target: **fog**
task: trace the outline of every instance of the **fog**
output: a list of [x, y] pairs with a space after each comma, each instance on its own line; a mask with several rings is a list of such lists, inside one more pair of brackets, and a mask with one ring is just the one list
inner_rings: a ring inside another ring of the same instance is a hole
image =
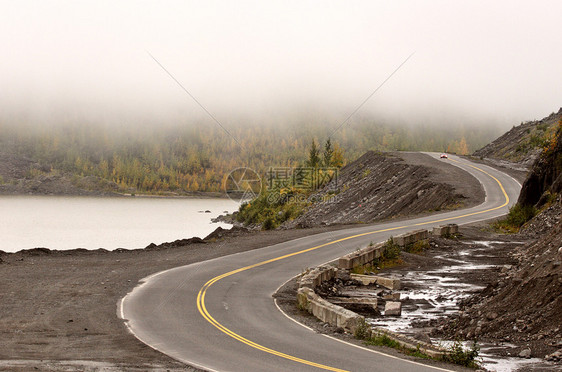
[[25, 120], [42, 124], [59, 120], [120, 121], [133, 123], [140, 118], [154, 122], [197, 119], [212, 123], [205, 113], [166, 73], [151, 57], [150, 53], [207, 109], [221, 121], [235, 126], [237, 118], [257, 120], [275, 116], [278, 123], [284, 115], [311, 111], [333, 119], [333, 125], [344, 119], [410, 55], [414, 54], [359, 111], [359, 115], [372, 115], [411, 123], [461, 121], [507, 127], [525, 120], [542, 118], [562, 106], [562, 35], [559, 18], [562, 13], [561, 1], [352, 1], [207, 1], [203, 2], [109, 1], [2, 1], [0, 15], [0, 117], [4, 120]]

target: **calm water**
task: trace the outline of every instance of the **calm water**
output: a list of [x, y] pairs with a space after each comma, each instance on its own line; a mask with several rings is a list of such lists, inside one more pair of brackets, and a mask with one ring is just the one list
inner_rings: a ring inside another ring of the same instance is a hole
[[[195, 236], [204, 237], [219, 226], [226, 227], [231, 226], [223, 223], [211, 223], [211, 219], [226, 211], [231, 212], [237, 210], [238, 204], [228, 199], [176, 199], [131, 197], [115, 198], [32, 196], [0, 196], [0, 250], [11, 252], [29, 248], [42, 247], [60, 250], [78, 248], [94, 249], [103, 248], [111, 250], [118, 248], [142, 248], [153, 242], [157, 244]], [[199, 213], [208, 210], [212, 213]]]

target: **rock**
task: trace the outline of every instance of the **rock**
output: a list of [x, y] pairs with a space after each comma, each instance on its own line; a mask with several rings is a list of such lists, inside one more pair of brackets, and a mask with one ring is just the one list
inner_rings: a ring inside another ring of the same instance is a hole
[[527, 349], [523, 349], [519, 354], [520, 359], [521, 358], [525, 358], [529, 359], [531, 356], [531, 349], [529, 348], [525, 348]]
[[385, 308], [384, 315], [387, 316], [400, 316], [401, 314], [401, 302], [391, 301], [387, 301], [385, 304]]
[[421, 341], [428, 344], [432, 344], [431, 338], [430, 337], [428, 333], [423, 332], [421, 333], [417, 333], [414, 337], [416, 340]]
[[505, 273], [510, 270], [512, 269], [512, 265], [503, 265], [501, 269], [501, 273]]
[[487, 312], [486, 318], [489, 320], [493, 320], [497, 318], [498, 316], [499, 315], [495, 312], [489, 312], [488, 314]]
[[346, 270], [337, 270], [336, 274], [336, 278], [337, 278], [343, 281], [347, 281], [351, 280], [351, 277], [348, 271]]

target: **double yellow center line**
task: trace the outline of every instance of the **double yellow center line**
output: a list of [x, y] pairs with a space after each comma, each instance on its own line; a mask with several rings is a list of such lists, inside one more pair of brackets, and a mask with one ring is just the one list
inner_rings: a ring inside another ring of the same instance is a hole
[[[209, 312], [206, 307], [205, 300], [207, 291], [213, 284], [226, 277], [261, 266], [288, 258], [309, 252], [334, 244], [359, 237], [384, 232], [406, 228], [437, 223], [480, 214], [496, 210], [508, 205], [510, 199], [505, 190], [503, 185], [497, 178], [485, 171], [473, 165], [464, 163], [464, 164], [477, 170], [487, 175], [497, 182], [503, 194], [505, 201], [502, 205], [489, 209], [459, 216], [441, 219], [420, 223], [372, 231], [354, 235], [319, 245], [296, 252], [284, 255], [231, 271], [215, 277], [206, 282], [199, 292], [197, 298], [197, 308], [201, 315], [211, 324], [225, 334], [251, 347], [273, 355], [299, 363], [330, 371], [343, 372], [348, 371], [317, 363], [277, 351], [252, 341], [240, 335], [229, 329], [217, 321]], [[452, 159], [450, 160], [459, 163], [461, 163]]]

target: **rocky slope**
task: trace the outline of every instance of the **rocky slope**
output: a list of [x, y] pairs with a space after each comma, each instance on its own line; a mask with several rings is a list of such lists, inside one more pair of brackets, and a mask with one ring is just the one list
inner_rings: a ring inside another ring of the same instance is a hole
[[13, 152], [6, 149], [0, 149], [0, 195], [20, 195], [24, 194], [41, 195], [91, 195], [95, 196], [106, 195], [116, 195], [120, 191], [118, 185], [112, 182], [96, 177], [91, 176], [85, 177], [77, 176], [71, 176], [59, 171], [54, 171], [48, 167], [41, 166], [32, 160], [23, 156], [17, 155]]
[[525, 169], [530, 168], [541, 152], [543, 147], [549, 136], [555, 129], [562, 117], [562, 107], [557, 113], [553, 113], [547, 117], [537, 121], [529, 121], [514, 127], [496, 140], [475, 152], [472, 156], [503, 162], [513, 168], [519, 168], [512, 163], [521, 165]]
[[492, 282], [484, 291], [463, 304], [461, 313], [445, 327], [445, 332], [454, 337], [472, 338], [474, 337], [507, 342], [526, 343], [527, 347], [521, 351], [521, 357], [544, 356], [550, 353], [557, 353], [546, 358], [557, 361], [562, 357], [562, 198], [559, 193], [562, 189], [562, 124], [551, 145], [541, 154], [524, 184], [519, 200], [521, 205], [531, 205], [540, 209], [540, 213], [525, 225], [519, 233], [522, 238], [534, 237], [533, 243], [522, 245], [511, 254], [519, 263], [512, 267], [506, 267], [496, 281]]
[[301, 216], [284, 224], [284, 228], [369, 222], [408, 215], [415, 215], [430, 211], [475, 204], [483, 200], [484, 196], [480, 185], [476, 179], [458, 168], [420, 153], [376, 153], [371, 151], [341, 169], [337, 180], [333, 181], [317, 193], [311, 198], [322, 201], [314, 204]]

